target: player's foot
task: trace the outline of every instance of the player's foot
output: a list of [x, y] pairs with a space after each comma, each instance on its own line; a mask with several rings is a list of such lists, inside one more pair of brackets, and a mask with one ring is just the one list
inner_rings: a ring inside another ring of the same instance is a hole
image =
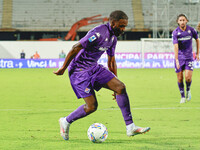
[[69, 132], [70, 122], [69, 124], [66, 120], [66, 117], [63, 117], [59, 119], [60, 129], [61, 136], [62, 136], [64, 140], [69, 140]]
[[191, 91], [186, 91], [186, 97], [187, 101], [190, 101], [192, 96], [191, 95]]
[[127, 136], [134, 136], [138, 134], [142, 134], [148, 132], [150, 129], [150, 127], [146, 127], [144, 128], [136, 126], [134, 127], [130, 130], [127, 130]]
[[185, 97], [182, 97], [180, 103], [185, 103], [186, 102]]

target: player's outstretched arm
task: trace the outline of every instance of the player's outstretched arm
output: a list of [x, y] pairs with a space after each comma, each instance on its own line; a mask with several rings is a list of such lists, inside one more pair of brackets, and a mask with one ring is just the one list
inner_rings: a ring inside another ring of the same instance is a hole
[[67, 55], [64, 62], [62, 67], [56, 71], [53, 72], [54, 74], [59, 75], [63, 75], [66, 69], [74, 57], [78, 54], [81, 49], [83, 49], [83, 48], [80, 42], [78, 42], [78, 43], [74, 45]]
[[197, 49], [195, 58], [198, 62], [199, 60], [199, 39], [196, 39], [196, 47]]

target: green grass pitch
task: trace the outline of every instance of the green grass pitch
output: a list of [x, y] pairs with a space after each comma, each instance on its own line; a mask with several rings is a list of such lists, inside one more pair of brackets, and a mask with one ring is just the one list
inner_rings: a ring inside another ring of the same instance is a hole
[[[67, 150], [75, 149], [80, 150], [84, 149], [107, 150], [131, 150], [135, 149], [144, 150], [159, 150], [164, 149], [169, 150], [173, 149], [178, 150], [200, 150], [200, 84], [200, 69], [195, 69], [193, 73], [193, 80], [191, 89], [192, 93], [192, 101], [184, 104], [179, 104], [180, 96], [178, 89], [176, 75], [173, 69], [119, 69], [118, 72], [119, 79], [125, 83], [129, 95], [132, 113], [135, 124], [139, 126], [148, 126], [152, 128], [148, 133], [131, 137], [126, 136], [125, 124], [116, 102], [112, 100], [112, 92], [105, 89], [103, 89], [96, 93], [99, 105], [98, 110], [92, 114], [73, 123], [70, 128], [70, 141], [64, 141], [59, 133], [59, 126], [58, 122], [59, 118], [67, 115], [85, 102], [81, 99], [77, 100], [69, 82], [67, 71], [63, 76], [57, 76], [52, 73], [54, 69], [0, 69], [0, 150], [7, 150]], [[87, 137], [87, 131], [90, 125], [96, 122], [102, 123], [108, 128], [108, 138], [104, 143], [96, 144], [89, 141]]]

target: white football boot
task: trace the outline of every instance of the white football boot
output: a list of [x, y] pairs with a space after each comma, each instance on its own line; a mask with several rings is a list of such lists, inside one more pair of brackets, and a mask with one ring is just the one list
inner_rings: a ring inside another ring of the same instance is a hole
[[132, 126], [132, 128], [128, 130], [127, 131], [127, 136], [134, 136], [138, 134], [143, 134], [144, 132], [144, 134], [150, 130], [150, 127], [146, 127], [144, 128], [136, 126]]
[[66, 117], [63, 117], [59, 119], [60, 129], [61, 136], [62, 136], [64, 140], [69, 140], [69, 132], [70, 122], [69, 124], [66, 120]]
[[186, 98], [188, 102], [190, 101], [192, 96], [191, 95], [191, 91], [186, 91]]
[[185, 103], [186, 102], [185, 97], [182, 97], [180, 103]]

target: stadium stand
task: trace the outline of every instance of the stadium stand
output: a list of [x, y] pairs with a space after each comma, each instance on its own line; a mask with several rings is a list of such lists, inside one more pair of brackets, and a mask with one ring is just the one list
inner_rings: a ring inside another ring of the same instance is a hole
[[[69, 30], [72, 25], [76, 22], [80, 20], [85, 17], [88, 17], [100, 14], [104, 17], [108, 17], [111, 11], [119, 9], [124, 11], [128, 14], [129, 18], [129, 25], [127, 29], [131, 29], [134, 28], [134, 24], [132, 4], [132, 0], [114, 0], [110, 1], [104, 0], [83, 0], [85, 1], [77, 0], [36, 0], [32, 1], [28, 0], [13, 0], [13, 13], [12, 26], [17, 29], [24, 30], [41, 30], [45, 31], [52, 30]], [[80, 31], [82, 30], [84, 31], [89, 29], [97, 25], [89, 25], [91, 26], [81, 28]]]
[[[83, 0], [85, 1], [77, 0], [33, 0], [35, 1], [27, 0], [0, 0], [0, 28], [11, 28], [18, 29], [22, 31], [64, 31], [69, 30], [72, 25], [76, 22], [80, 20], [85, 17], [89, 17], [100, 14], [104, 17], [107, 17], [111, 11], [115, 10], [120, 9], [124, 11], [128, 14], [129, 18], [129, 24], [127, 29], [133, 31], [139, 29], [148, 29], [152, 30], [153, 26], [154, 19], [154, 15], [157, 14], [157, 19], [158, 27], [162, 29], [167, 24], [164, 24], [162, 19], [167, 19], [163, 16], [169, 15], [170, 21], [169, 19], [170, 30], [173, 30], [176, 26], [175, 20], [178, 13], [184, 12], [190, 19], [189, 25], [195, 26], [200, 19], [200, 5], [199, 0], [168, 0], [170, 1], [162, 0], [101, 0]], [[86, 31], [97, 25], [90, 25], [90, 26], [81, 28], [79, 31]], [[155, 11], [154, 7], [156, 4], [157, 10]], [[167, 8], [167, 3], [169, 3], [169, 8]]]
[[0, 28], [2, 28], [2, 19], [3, 7], [3, 0], [0, 0]]
[[134, 18], [135, 22], [134, 20], [135, 28], [137, 30], [140, 29], [138, 30], [144, 29], [144, 21], [142, 6], [141, 0], [132, 0], [132, 5]]
[[5, 29], [3, 28], [8, 29], [12, 29], [12, 0], [5, 0], [7, 1], [4, 0], [3, 3], [3, 7], [2, 22], [2, 28]]
[[[35, 40], [47, 38], [55, 38], [62, 37], [62, 40], [75, 22], [81, 21], [81, 19], [97, 15], [102, 15], [101, 18], [108, 17], [111, 11], [119, 9], [125, 11], [129, 17], [128, 27], [126, 29], [126, 34], [119, 38], [122, 40], [138, 40], [141, 38], [154, 37], [152, 38], [161, 37], [169, 38], [173, 30], [177, 27], [176, 18], [178, 14], [185, 13], [189, 19], [188, 25], [196, 28], [197, 25], [200, 19], [200, 5], [199, 0], [108, 0], [38, 0], [0, 0], [0, 27], [1, 35], [0, 40]], [[87, 31], [101, 23], [100, 21], [99, 23], [81, 27], [78, 31], [76, 39], [77, 40], [84, 36]]]
[[[181, 13], [183, 13], [187, 15], [189, 19], [190, 20], [188, 24], [194, 27], [196, 27], [196, 26], [200, 19], [200, 4], [198, 0], [168, 0], [170, 1], [162, 0], [154, 0], [156, 1], [148, 0], [141, 0], [142, 2], [143, 13], [144, 19], [144, 28], [153, 29], [154, 15], [157, 15], [157, 20], [158, 28], [162, 29], [167, 26], [167, 19], [169, 18], [169, 29], [172, 30], [177, 27], [176, 20], [177, 15]], [[154, 6], [156, 5], [157, 10], [154, 9]], [[168, 14], [169, 16], [168, 18], [167, 16]]]

